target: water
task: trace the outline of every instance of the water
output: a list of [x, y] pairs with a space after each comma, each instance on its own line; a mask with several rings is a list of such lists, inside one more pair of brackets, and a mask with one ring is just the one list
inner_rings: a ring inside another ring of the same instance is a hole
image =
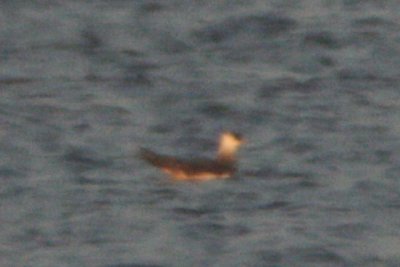
[[[35, 3], [4, 1], [0, 4], [0, 151], [0, 266], [99, 266], [104, 267], [167, 266], [400, 266], [400, 186], [399, 182], [400, 116], [399, 72], [400, 66], [400, 9], [397, 1], [256, 1], [167, 1], [58, 1]], [[225, 129], [240, 131], [250, 141], [240, 152], [240, 170], [231, 180], [202, 183], [174, 183], [136, 157], [138, 146], [145, 146], [167, 154], [212, 156], [218, 132]]]

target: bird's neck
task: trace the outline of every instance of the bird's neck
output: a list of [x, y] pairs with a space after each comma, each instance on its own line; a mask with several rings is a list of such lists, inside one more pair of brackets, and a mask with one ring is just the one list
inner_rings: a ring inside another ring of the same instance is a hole
[[230, 163], [234, 163], [236, 160], [236, 148], [228, 147], [230, 146], [224, 146], [223, 144], [219, 147], [217, 155], [217, 160], [223, 162]]

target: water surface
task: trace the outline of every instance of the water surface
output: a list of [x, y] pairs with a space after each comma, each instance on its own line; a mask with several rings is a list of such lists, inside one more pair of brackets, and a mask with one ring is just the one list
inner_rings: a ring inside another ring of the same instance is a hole
[[[399, 182], [400, 114], [399, 73], [400, 65], [400, 11], [397, 1], [268, 1], [248, 1], [190, 2], [169, 1], [119, 1], [28, 3], [4, 0], [0, 6], [0, 176], [0, 266], [99, 266], [103, 267], [168, 266], [400, 266], [400, 186]], [[139, 145], [177, 156], [212, 156], [219, 131], [230, 128], [240, 132], [250, 141], [240, 154], [240, 171], [230, 180], [201, 183], [174, 183], [136, 157]]]

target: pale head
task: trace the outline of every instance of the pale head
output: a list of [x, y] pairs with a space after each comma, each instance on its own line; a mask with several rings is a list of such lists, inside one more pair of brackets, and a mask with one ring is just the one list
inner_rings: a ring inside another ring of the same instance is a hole
[[219, 159], [230, 160], [234, 160], [235, 154], [236, 152], [243, 143], [244, 141], [241, 135], [231, 132], [224, 132], [220, 135], [218, 153], [218, 157]]

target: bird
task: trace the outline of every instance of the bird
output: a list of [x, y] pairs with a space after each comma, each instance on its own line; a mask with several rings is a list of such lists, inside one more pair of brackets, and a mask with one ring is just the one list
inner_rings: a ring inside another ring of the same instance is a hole
[[143, 160], [156, 167], [168, 175], [174, 180], [181, 181], [205, 181], [217, 179], [223, 179], [231, 177], [237, 171], [236, 157], [236, 153], [241, 145], [244, 143], [244, 138], [239, 134], [234, 132], [226, 131], [220, 134], [217, 154], [215, 159], [200, 158], [191, 160], [174, 157], [175, 156], [162, 155], [145, 148], [140, 148], [139, 155]]

